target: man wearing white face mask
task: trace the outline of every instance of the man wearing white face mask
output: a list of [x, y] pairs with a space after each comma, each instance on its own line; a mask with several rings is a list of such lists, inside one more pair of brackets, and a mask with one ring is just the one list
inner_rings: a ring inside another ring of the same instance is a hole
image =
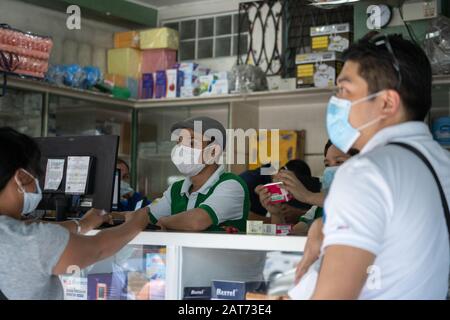
[[343, 54], [345, 63], [337, 82], [339, 93], [329, 101], [326, 120], [328, 133], [332, 143], [345, 152], [354, 147], [361, 151], [359, 155], [344, 163], [337, 172], [325, 202], [324, 237], [321, 250], [322, 262], [312, 299], [443, 299], [447, 296], [450, 259], [449, 238], [450, 219], [449, 215], [450, 183], [450, 154], [434, 141], [428, 127], [423, 121], [431, 106], [431, 69], [428, 59], [420, 47], [398, 36], [378, 36], [356, 43]]
[[148, 207], [151, 220], [162, 227], [168, 229], [190, 231], [225, 231], [224, 227], [228, 226], [233, 227], [241, 231], [245, 230], [249, 207], [249, 196], [247, 188], [242, 179], [236, 175], [225, 172], [224, 166], [219, 164], [219, 159], [225, 147], [226, 139], [226, 132], [223, 126], [216, 120], [206, 117], [195, 117], [173, 124], [171, 131], [174, 139], [178, 141], [172, 152], [172, 162], [186, 178], [171, 185], [162, 198], [155, 201]]
[[[208, 117], [194, 117], [177, 123], [172, 126], [172, 138], [178, 142], [172, 153], [172, 161], [181, 173], [187, 177], [183, 180], [173, 183], [160, 199], [153, 201], [148, 208], [151, 221], [165, 229], [185, 231], [197, 231], [224, 232], [228, 228], [245, 233], [250, 204], [248, 190], [244, 181], [237, 175], [226, 172], [224, 167], [218, 161], [226, 145], [226, 132], [221, 123]], [[265, 253], [254, 251], [183, 248], [183, 258], [184, 286], [210, 286], [212, 280], [259, 281], [263, 279], [263, 270], [265, 262]]]

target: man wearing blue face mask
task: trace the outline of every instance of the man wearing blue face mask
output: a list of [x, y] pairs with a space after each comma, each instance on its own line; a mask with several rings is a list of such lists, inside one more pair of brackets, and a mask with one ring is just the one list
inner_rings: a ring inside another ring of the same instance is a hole
[[427, 57], [419, 46], [396, 35], [387, 36], [378, 35], [371, 38], [366, 38], [350, 47], [343, 55], [345, 63], [337, 82], [339, 90], [337, 96], [330, 99], [326, 118], [328, 134], [334, 145], [346, 153], [352, 147], [359, 149], [360, 154], [342, 165], [336, 174], [325, 202], [326, 219], [323, 229], [324, 238], [321, 248], [321, 264], [316, 286], [312, 295], [312, 299], [443, 299], [447, 297], [450, 259], [449, 236], [450, 220], [449, 216], [450, 182], [450, 154], [435, 142], [424, 120], [431, 107], [431, 68]]
[[116, 168], [120, 170], [121, 179], [120, 184], [120, 201], [118, 207], [119, 211], [123, 212], [126, 211], [133, 211], [138, 209], [143, 208], [149, 205], [150, 201], [140, 193], [135, 191], [131, 186], [129, 182], [130, 180], [130, 172], [129, 165], [122, 159], [118, 159], [117, 162]]

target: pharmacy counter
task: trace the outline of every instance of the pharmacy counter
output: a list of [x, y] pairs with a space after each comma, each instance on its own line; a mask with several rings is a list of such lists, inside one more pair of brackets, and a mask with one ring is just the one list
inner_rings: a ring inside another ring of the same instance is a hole
[[[114, 257], [99, 263], [87, 271], [84, 275], [89, 283], [90, 298], [94, 300], [98, 296], [99, 288], [92, 288], [92, 283], [108, 274], [115, 274], [117, 270], [121, 270], [122, 278], [122, 291], [127, 291], [120, 296], [118, 288], [111, 290], [109, 299], [182, 299], [184, 288], [208, 286], [212, 280], [239, 281], [256, 281], [265, 280], [273, 274], [283, 272], [280, 266], [277, 270], [277, 264], [284, 265], [284, 268], [294, 268], [301, 257], [306, 241], [306, 237], [214, 233], [167, 232], [158, 231], [143, 231]], [[105, 280], [105, 288], [115, 285]], [[93, 231], [87, 235], [94, 235], [97, 231]]]

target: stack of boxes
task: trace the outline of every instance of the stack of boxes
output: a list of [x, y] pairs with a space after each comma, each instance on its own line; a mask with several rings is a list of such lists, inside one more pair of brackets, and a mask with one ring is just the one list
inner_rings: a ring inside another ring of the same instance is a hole
[[337, 77], [342, 67], [341, 53], [349, 47], [352, 39], [352, 35], [349, 23], [340, 24], [312, 27], [310, 28], [311, 46], [312, 53], [300, 54], [296, 56], [297, 74], [297, 88], [310, 87], [315, 87], [324, 88], [334, 86]]
[[177, 31], [167, 28], [157, 28], [140, 31], [119, 32], [114, 35], [114, 44], [115, 48], [108, 51], [108, 74], [105, 75], [105, 79], [110, 85], [129, 89], [131, 98], [138, 99], [167, 98], [187, 97], [225, 94], [229, 94], [228, 72], [213, 73], [207, 68], [202, 67], [193, 62], [177, 64], [177, 51], [179, 47], [179, 37]]
[[176, 97], [180, 95], [180, 86], [181, 72], [175, 69], [170, 69], [175, 66], [179, 40], [178, 32], [168, 28], [157, 28], [139, 31], [132, 31], [116, 33], [114, 36], [114, 44], [115, 48], [108, 51], [108, 73], [104, 78], [116, 86], [128, 88], [131, 94], [131, 98], [138, 99], [145, 99], [169, 97]]

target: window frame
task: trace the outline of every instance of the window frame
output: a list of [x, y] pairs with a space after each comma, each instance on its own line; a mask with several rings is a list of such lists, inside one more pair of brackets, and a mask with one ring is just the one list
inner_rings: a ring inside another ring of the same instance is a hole
[[[239, 18], [239, 11], [233, 11], [224, 13], [208, 15], [186, 17], [182, 18], [169, 19], [160, 21], [160, 26], [164, 27], [170, 24], [177, 24], [178, 32], [181, 32], [181, 22], [195, 20], [195, 38], [183, 40], [180, 39], [180, 43], [195, 41], [194, 50], [194, 56], [190, 59], [181, 60], [181, 56], [182, 50], [179, 50], [179, 53], [177, 57], [178, 62], [199, 60], [204, 59], [214, 59], [232, 57], [236, 56], [234, 53], [239, 40], [239, 33], [235, 26], [236, 25], [235, 20]], [[224, 17], [227, 16], [231, 17], [231, 27], [230, 25], [231, 34], [216, 35], [217, 25], [217, 18]], [[230, 52], [226, 55], [216, 56], [216, 43], [217, 39], [222, 39], [224, 38], [230, 38], [231, 43], [230, 48]], [[212, 36], [204, 37], [200, 37], [199, 22], [201, 20], [210, 19], [213, 18], [213, 29]], [[212, 56], [205, 58], [199, 58], [199, 40], [212, 40]], [[249, 44], [249, 32], [245, 32], [240, 34], [243, 36], [247, 36], [247, 47]], [[238, 51], [236, 55], [240, 55]]]

